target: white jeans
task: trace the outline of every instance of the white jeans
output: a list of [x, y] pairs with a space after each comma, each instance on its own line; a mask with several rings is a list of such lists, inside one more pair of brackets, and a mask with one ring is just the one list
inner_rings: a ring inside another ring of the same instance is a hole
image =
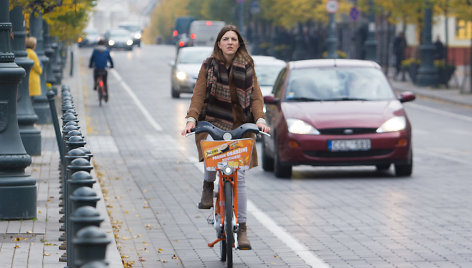
[[[237, 187], [238, 209], [238, 219], [239, 223], [246, 223], [247, 215], [247, 193], [245, 183], [245, 171], [241, 170], [238, 170], [237, 183]], [[214, 182], [216, 179], [216, 171], [208, 171], [206, 170], [206, 166], [204, 164], [204, 180], [208, 182]], [[213, 140], [211, 136], [209, 134], [206, 140]]]

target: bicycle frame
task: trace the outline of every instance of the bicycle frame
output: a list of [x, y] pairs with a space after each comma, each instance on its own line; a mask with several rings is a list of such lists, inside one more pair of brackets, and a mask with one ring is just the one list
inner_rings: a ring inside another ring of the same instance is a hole
[[[233, 220], [232, 221], [232, 231], [235, 235], [234, 243], [232, 247], [238, 248], [237, 239], [237, 232], [239, 228], [238, 216], [238, 212], [237, 185], [237, 173], [240, 168], [238, 167], [233, 170], [233, 173], [229, 175], [225, 175], [221, 169], [217, 168], [219, 179], [217, 197], [214, 203], [214, 226], [221, 236], [214, 241], [208, 244], [209, 247], [213, 247], [217, 243], [221, 241], [226, 239], [226, 235], [223, 229], [223, 224], [225, 221], [225, 208], [224, 204], [226, 197], [224, 191], [224, 186], [227, 181], [231, 183], [233, 192], [232, 197]], [[216, 220], [216, 217], [219, 217], [219, 221]]]

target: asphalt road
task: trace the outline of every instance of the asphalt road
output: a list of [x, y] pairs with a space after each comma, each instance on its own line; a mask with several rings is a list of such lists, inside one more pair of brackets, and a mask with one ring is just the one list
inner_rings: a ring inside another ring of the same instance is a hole
[[[247, 176], [249, 201], [248, 234], [253, 246], [252, 251], [236, 251], [234, 267], [472, 267], [472, 201], [470, 197], [472, 186], [472, 148], [470, 139], [472, 130], [472, 112], [469, 108], [420, 98], [413, 102], [405, 104], [413, 129], [414, 163], [413, 175], [408, 178], [396, 178], [392, 168], [386, 172], [376, 172], [374, 167], [295, 167], [292, 179], [279, 179], [258, 167], [251, 170]], [[115, 230], [115, 237], [124, 262], [135, 267], [225, 267], [218, 259], [219, 248], [209, 249], [206, 244], [216, 239], [213, 227], [205, 222], [210, 212], [196, 208], [201, 193], [202, 167], [198, 161], [193, 139], [180, 136], [191, 95], [182, 93], [180, 100], [170, 97], [170, 62], [176, 53], [172, 46], [144, 46], [131, 52], [113, 51], [115, 67], [109, 74], [110, 102], [99, 107], [96, 92], [92, 90], [92, 71], [86, 68], [91, 49], [80, 49], [81, 77], [90, 149], [94, 152], [94, 164], [103, 189], [108, 211]]]

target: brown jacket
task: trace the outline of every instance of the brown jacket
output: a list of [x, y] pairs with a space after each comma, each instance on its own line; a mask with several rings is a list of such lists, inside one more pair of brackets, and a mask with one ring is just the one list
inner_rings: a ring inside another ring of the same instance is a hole
[[[203, 106], [206, 93], [206, 87], [207, 83], [206, 70], [203, 64], [199, 72], [188, 112], [186, 118], [191, 117], [198, 119]], [[262, 93], [258, 84], [256, 76], [254, 72], [254, 84], [252, 97], [251, 112], [253, 115], [255, 121], [260, 118], [265, 118], [263, 108], [264, 103]], [[200, 141], [205, 140], [208, 134], [206, 133], [201, 133], [197, 135], [196, 134], [195, 139], [198, 151], [200, 161], [203, 161], [203, 155], [200, 144]], [[258, 164], [256, 147], [254, 142], [253, 150], [251, 160], [251, 168], [257, 166]], [[251, 137], [255, 140], [255, 134], [249, 134], [245, 137]], [[236, 124], [235, 128], [242, 124], [247, 122], [242, 122], [237, 124]], [[234, 118], [241, 118], [241, 116], [234, 116]], [[233, 113], [235, 113], [235, 109], [233, 107]], [[231, 90], [235, 90], [232, 87]]]

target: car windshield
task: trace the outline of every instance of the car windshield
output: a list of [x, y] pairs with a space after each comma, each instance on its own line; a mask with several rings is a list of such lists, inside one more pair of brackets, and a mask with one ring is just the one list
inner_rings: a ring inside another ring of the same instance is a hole
[[123, 38], [128, 37], [130, 36], [129, 32], [125, 31], [113, 31], [115, 32], [111, 32], [110, 36], [113, 38]]
[[278, 75], [280, 71], [284, 66], [284, 65], [280, 66], [280, 65], [259, 64], [257, 64], [256, 62], [255, 67], [255, 69], [257, 77], [258, 82], [260, 86], [273, 86]]
[[380, 70], [374, 68], [358, 67], [341, 67], [329, 68], [323, 67], [321, 68], [294, 69], [290, 76], [285, 96], [286, 101], [335, 101], [366, 100], [370, 101], [379, 100], [390, 100], [396, 98], [383, 74]]
[[190, 50], [185, 49], [181, 49], [181, 50], [178, 57], [177, 63], [182, 64], [199, 64], [203, 63], [204, 60], [211, 55], [212, 49], [213, 48], [208, 48], [208, 50], [198, 50], [188, 49]]
[[122, 28], [131, 32], [137, 32], [141, 30], [141, 27], [137, 25], [120, 25], [119, 28]]

